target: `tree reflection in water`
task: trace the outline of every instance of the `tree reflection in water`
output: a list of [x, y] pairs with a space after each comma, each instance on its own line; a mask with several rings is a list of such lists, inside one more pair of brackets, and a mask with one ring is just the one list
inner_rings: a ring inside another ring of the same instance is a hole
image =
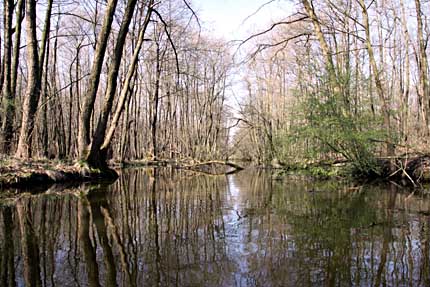
[[54, 189], [43, 195], [28, 195], [0, 203], [0, 286], [264, 286], [362, 286], [399, 285], [430, 286], [429, 245], [429, 199], [421, 196], [408, 197], [407, 193], [392, 187], [367, 187], [357, 190], [338, 182], [314, 182], [301, 179], [272, 180], [270, 173], [249, 171], [235, 175], [211, 177], [166, 168], [162, 169], [134, 169], [124, 171], [119, 180], [112, 185], [84, 186], [59, 192]]

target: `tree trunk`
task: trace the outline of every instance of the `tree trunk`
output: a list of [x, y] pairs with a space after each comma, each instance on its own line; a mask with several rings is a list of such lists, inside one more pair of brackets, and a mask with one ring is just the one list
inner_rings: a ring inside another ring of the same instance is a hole
[[[12, 68], [12, 93], [16, 98], [16, 92], [17, 80], [19, 61], [21, 40], [22, 26], [21, 24], [24, 18], [24, 8], [25, 0], [19, 0], [19, 1], [17, 5], [16, 15], [15, 38], [15, 42], [13, 55]], [[14, 112], [15, 114], [15, 109]]]
[[[367, 10], [366, 5], [363, 0], [359, 0], [360, 5], [362, 9], [363, 23], [365, 31], [366, 37], [366, 47], [368, 52], [370, 64], [372, 68], [374, 74], [375, 84], [378, 96], [380, 100], [382, 105], [381, 110], [382, 108], [383, 121], [384, 127], [387, 133], [391, 133], [390, 116], [390, 110], [389, 103], [384, 94], [383, 86], [378, 67], [375, 59], [374, 54], [373, 48], [371, 43], [370, 28]], [[388, 157], [394, 155], [394, 146], [389, 139], [386, 144], [386, 153]]]
[[423, 26], [422, 15], [420, 0], [415, 0], [415, 4], [417, 17], [417, 30], [419, 45], [419, 70], [420, 92], [421, 102], [423, 106], [423, 113], [425, 127], [424, 131], [425, 136], [428, 137], [430, 136], [430, 91], [428, 75], [428, 63], [426, 51], [426, 45], [427, 41], [424, 37], [423, 32]]
[[112, 107], [115, 93], [116, 93], [118, 73], [123, 54], [123, 50], [130, 23], [136, 6], [137, 0], [129, 0], [126, 9], [120, 28], [113, 57], [110, 65], [106, 92], [101, 116], [98, 122], [96, 130], [92, 140], [90, 152], [88, 155], [87, 160], [90, 165], [102, 165], [106, 164], [104, 158], [100, 158], [99, 153], [100, 148], [104, 140], [108, 120]]
[[401, 110], [401, 122], [402, 126], [401, 130], [404, 140], [407, 141], [407, 137], [409, 133], [409, 123], [408, 125], [409, 117], [409, 110], [408, 108], [410, 88], [410, 62], [409, 53], [410, 37], [407, 25], [406, 15], [403, 0], [400, 1], [402, 16], [402, 22], [403, 34], [405, 38], [405, 63], [406, 67], [405, 68], [405, 77], [406, 77], [402, 93]]
[[110, 0], [108, 3], [101, 31], [97, 39], [97, 44], [89, 80], [89, 86], [86, 92], [80, 118], [78, 137], [79, 158], [86, 161], [89, 153], [90, 137], [90, 129], [91, 117], [93, 113], [95, 101], [99, 84], [102, 67], [110, 33], [116, 7], [118, 0]]
[[46, 61], [45, 66], [45, 71], [43, 79], [43, 85], [42, 106], [41, 104], [42, 112], [41, 134], [42, 150], [42, 154], [44, 158], [48, 158], [49, 149], [48, 146], [49, 137], [48, 130], [48, 101], [49, 103], [48, 94], [48, 71], [49, 65], [48, 67], [49, 61], [49, 41], [48, 44], [48, 48]]
[[336, 72], [331, 51], [322, 31], [319, 19], [317, 17], [313, 8], [308, 0], [302, 0], [305, 9], [313, 24], [315, 33], [320, 44], [325, 60], [330, 83], [333, 92], [337, 93], [341, 91], [336, 77]]
[[100, 149], [100, 154], [105, 156], [110, 145], [123, 110], [129, 93], [129, 88], [132, 79], [135, 73], [140, 51], [143, 45], [145, 32], [149, 23], [152, 11], [153, 0], [151, 0], [149, 4], [148, 10], [143, 26], [140, 30], [138, 38], [138, 42], [135, 49], [133, 53], [132, 59], [128, 69], [124, 83], [119, 97], [117, 106], [115, 112], [113, 116], [112, 121], [105, 138], [103, 144]]
[[156, 77], [155, 82], [154, 99], [154, 103], [153, 114], [151, 124], [152, 142], [153, 156], [155, 160], [158, 158], [157, 141], [157, 122], [158, 118], [159, 100], [160, 85], [161, 69], [160, 48], [158, 43], [157, 42], [156, 55]]
[[36, 32], [37, 27], [36, 24], [36, 0], [26, 0], [26, 22], [27, 44], [27, 57], [28, 75], [26, 92], [23, 105], [22, 121], [19, 139], [18, 146], [15, 156], [19, 158], [27, 158], [31, 157], [31, 143], [34, 126], [34, 119], [40, 95], [40, 83], [38, 50]]
[[13, 136], [13, 127], [14, 95], [12, 92], [12, 67], [11, 63], [12, 59], [12, 23], [14, 4], [14, 0], [5, 0], [4, 3], [4, 50], [3, 73], [3, 83], [2, 90], [4, 106], [5, 116], [3, 120], [2, 131], [2, 152], [6, 154], [10, 153], [11, 145], [11, 140]]

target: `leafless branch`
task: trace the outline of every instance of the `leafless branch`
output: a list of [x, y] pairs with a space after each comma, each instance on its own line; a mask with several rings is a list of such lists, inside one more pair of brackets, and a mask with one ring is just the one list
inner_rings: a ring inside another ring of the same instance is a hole
[[271, 31], [276, 27], [280, 25], [287, 25], [299, 22], [309, 18], [308, 16], [304, 16], [290, 21], [285, 21], [277, 22], [273, 24], [267, 29], [263, 31], [256, 34], [254, 34], [243, 40], [239, 46], [239, 48], [244, 44], [250, 40], [257, 37], [265, 34]]
[[152, 8], [151, 8], [152, 10], [158, 17], [163, 24], [164, 30], [167, 36], [172, 48], [175, 55], [175, 57], [177, 73], [178, 81], [179, 79], [179, 75], [180, 71], [179, 60], [175, 44], [174, 43], [168, 30], [168, 25], [165, 21], [162, 16], [156, 9]]
[[266, 6], [275, 1], [276, 0], [271, 0], [267, 2], [258, 7], [258, 9], [254, 12], [248, 16], [242, 21], [241, 25], [242, 25], [248, 20], [255, 15], [262, 9]]

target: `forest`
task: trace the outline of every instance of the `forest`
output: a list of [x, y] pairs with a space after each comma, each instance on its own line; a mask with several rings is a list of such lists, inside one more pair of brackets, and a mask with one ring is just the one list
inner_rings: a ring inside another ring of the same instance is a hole
[[[106, 0], [77, 1], [73, 0], [4, 0], [2, 6], [0, 58], [1, 126], [0, 149], [3, 161], [36, 159], [67, 160], [90, 168], [105, 169], [112, 162], [179, 160], [197, 161], [226, 160], [246, 161], [259, 166], [285, 167], [348, 163], [352, 173], [369, 176], [400, 175], [413, 183], [419, 179], [430, 179], [429, 141], [430, 137], [430, 93], [428, 53], [430, 3], [418, 0], [322, 0], [268, 1], [261, 5], [285, 5], [291, 8], [288, 14], [276, 21], [268, 22], [265, 29], [250, 33], [247, 38], [232, 42], [214, 37], [201, 24], [201, 19], [192, 1], [182, 0]], [[233, 98], [234, 89], [240, 96]]]
[[[429, 66], [430, 0], [88, 0], [0, 0], [0, 125], [0, 286], [385, 286], [430, 286], [430, 70]], [[199, 5], [219, 4], [228, 10], [232, 2], [258, 5], [241, 23], [249, 28], [241, 39], [213, 32]], [[263, 19], [267, 8], [276, 7], [279, 17]]]

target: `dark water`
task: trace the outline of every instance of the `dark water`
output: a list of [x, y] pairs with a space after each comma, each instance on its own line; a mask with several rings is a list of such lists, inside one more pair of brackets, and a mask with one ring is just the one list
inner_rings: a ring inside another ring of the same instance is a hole
[[213, 177], [167, 169], [138, 169], [124, 171], [120, 179], [110, 186], [90, 186], [60, 191], [52, 189], [43, 195], [27, 195], [0, 203], [0, 286], [329, 286], [430, 286], [430, 198], [412, 195], [395, 187], [364, 187], [357, 189], [339, 182], [314, 182], [298, 179], [272, 180], [270, 173], [247, 171], [234, 175]]

